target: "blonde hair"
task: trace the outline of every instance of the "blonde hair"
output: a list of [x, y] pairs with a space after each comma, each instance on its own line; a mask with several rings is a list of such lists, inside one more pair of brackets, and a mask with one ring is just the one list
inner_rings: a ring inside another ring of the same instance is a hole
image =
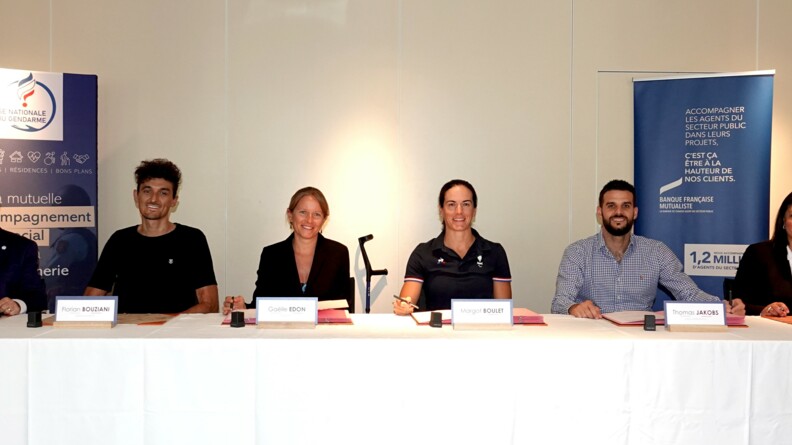
[[[324, 215], [325, 223], [330, 215], [329, 206], [325, 197], [321, 191], [314, 187], [309, 186], [300, 189], [294, 193], [294, 194], [291, 198], [288, 208], [288, 212], [293, 212], [300, 200], [307, 196], [311, 196], [317, 200]], [[293, 228], [291, 222], [289, 222], [290, 228]]]

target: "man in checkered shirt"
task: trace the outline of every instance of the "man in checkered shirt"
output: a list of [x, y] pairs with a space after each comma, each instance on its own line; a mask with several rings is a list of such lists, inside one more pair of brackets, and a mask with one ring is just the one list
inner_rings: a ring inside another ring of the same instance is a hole
[[[601, 318], [602, 313], [632, 310], [651, 311], [658, 286], [663, 285], [678, 301], [721, 302], [718, 297], [703, 292], [682, 270], [682, 265], [671, 250], [663, 242], [631, 234], [631, 229], [639, 211], [635, 204], [635, 188], [624, 180], [611, 180], [600, 191], [597, 215], [602, 225], [600, 233], [572, 244], [566, 248], [558, 272], [555, 295], [552, 304], [552, 313], [569, 314], [579, 318]], [[744, 316], [745, 306], [741, 300], [735, 298], [730, 306], [726, 301], [726, 312]]]

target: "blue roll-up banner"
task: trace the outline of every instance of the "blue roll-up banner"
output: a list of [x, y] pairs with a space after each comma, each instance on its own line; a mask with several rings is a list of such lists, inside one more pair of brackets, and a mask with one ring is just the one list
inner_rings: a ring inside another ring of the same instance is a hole
[[97, 260], [97, 76], [0, 69], [0, 227], [34, 240], [40, 248], [40, 272], [46, 284], [50, 310], [54, 308], [55, 296], [82, 295]]
[[[705, 292], [723, 297], [723, 278], [734, 276], [741, 257], [748, 244], [768, 239], [771, 127], [774, 70], [757, 72], [651, 79], [635, 79], [634, 86], [635, 182], [639, 212], [635, 225], [636, 234], [660, 240], [669, 246], [684, 265], [684, 270]], [[668, 294], [660, 289], [655, 305], [656, 310], [660, 309]]]

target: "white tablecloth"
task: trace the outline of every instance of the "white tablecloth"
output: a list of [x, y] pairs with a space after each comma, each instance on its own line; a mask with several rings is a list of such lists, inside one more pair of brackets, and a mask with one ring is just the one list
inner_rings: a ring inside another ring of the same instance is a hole
[[792, 326], [749, 316], [747, 328], [731, 328], [725, 333], [644, 332], [640, 327], [619, 328], [603, 320], [585, 320], [562, 316], [546, 316], [547, 326], [516, 326], [512, 331], [457, 331], [415, 326], [410, 318], [387, 315], [354, 315], [355, 326], [323, 325], [313, 330], [269, 330], [220, 326], [220, 315], [183, 315], [162, 326], [120, 325], [110, 330], [26, 329], [26, 317], [0, 318], [0, 444], [169, 444], [180, 443], [279, 444], [451, 444], [756, 444], [789, 443], [792, 433]]

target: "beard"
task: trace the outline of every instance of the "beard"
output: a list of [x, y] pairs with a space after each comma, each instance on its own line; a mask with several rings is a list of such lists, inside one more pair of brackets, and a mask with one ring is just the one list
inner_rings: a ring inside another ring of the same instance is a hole
[[603, 222], [603, 226], [610, 235], [615, 236], [623, 236], [629, 233], [632, 229], [633, 224], [633, 220], [628, 220], [623, 227], [619, 228], [612, 226], [609, 220]]

